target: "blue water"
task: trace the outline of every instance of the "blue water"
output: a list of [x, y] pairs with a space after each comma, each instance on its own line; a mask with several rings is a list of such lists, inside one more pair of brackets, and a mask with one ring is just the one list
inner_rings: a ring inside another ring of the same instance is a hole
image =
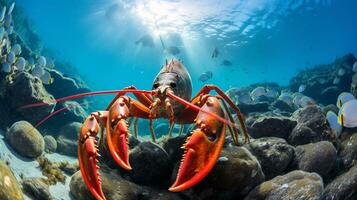
[[[297, 71], [317, 64], [328, 63], [349, 52], [357, 54], [357, 0], [260, 0], [201, 0], [197, 1], [183, 0], [121, 0], [103, 0], [99, 1], [89, 0], [30, 0], [17, 0], [17, 6], [23, 7], [45, 45], [76, 66], [82, 76], [93, 90], [119, 89], [132, 84], [142, 89], [149, 89], [156, 74], [166, 58], [171, 57], [164, 54], [159, 38], [161, 36], [166, 46], [173, 45], [178, 46], [182, 52], [175, 58], [181, 58], [191, 73], [195, 92], [205, 84], [198, 80], [200, 74], [208, 70], [213, 72], [213, 78], [205, 83], [214, 83], [224, 89], [234, 86], [242, 86], [261, 81], [272, 81], [285, 85]], [[134, 44], [144, 34], [152, 35], [156, 47], [152, 48]], [[218, 59], [211, 59], [211, 53], [216, 46], [221, 51]], [[220, 64], [225, 58], [234, 64], [229, 67]]]

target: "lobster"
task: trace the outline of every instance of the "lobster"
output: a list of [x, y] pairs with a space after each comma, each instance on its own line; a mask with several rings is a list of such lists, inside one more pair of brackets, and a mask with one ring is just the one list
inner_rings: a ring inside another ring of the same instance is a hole
[[[101, 135], [101, 144], [105, 130], [109, 152], [116, 163], [126, 170], [130, 170], [128, 141], [129, 137], [129, 125], [134, 118], [134, 136], [137, 137], [137, 123], [139, 118], [148, 119], [152, 140], [156, 142], [155, 134], [152, 125], [153, 119], [164, 118], [169, 120], [170, 129], [168, 134], [171, 135], [174, 124], [190, 124], [195, 123], [196, 129], [191, 132], [183, 146], [184, 152], [175, 182], [168, 190], [172, 192], [177, 192], [185, 190], [200, 182], [211, 170], [217, 161], [225, 140], [225, 134], [227, 127], [232, 136], [234, 143], [238, 145], [238, 132], [243, 133], [245, 143], [249, 143], [249, 136], [240, 110], [224, 92], [215, 85], [204, 85], [191, 100], [192, 88], [191, 78], [185, 66], [178, 60], [171, 60], [162, 66], [152, 85], [152, 91], [140, 90], [133, 86], [118, 90], [85, 93], [57, 99], [56, 102], [65, 101], [71, 99], [100, 94], [117, 94], [104, 111], [92, 112], [85, 120], [80, 130], [78, 142], [78, 157], [80, 169], [84, 181], [92, 195], [99, 200], [106, 200], [102, 190], [99, 172], [98, 159], [99, 154], [97, 136]], [[236, 112], [240, 126], [238, 129], [229, 107]], [[34, 104], [27, 107], [39, 106], [44, 103]], [[131, 92], [136, 98], [125, 95]], [[218, 95], [212, 95], [210, 91], [215, 91]]]

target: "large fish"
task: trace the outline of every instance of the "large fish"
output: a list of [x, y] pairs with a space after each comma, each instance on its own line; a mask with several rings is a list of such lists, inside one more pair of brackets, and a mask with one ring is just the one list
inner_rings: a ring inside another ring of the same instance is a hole
[[205, 71], [207, 72], [202, 73], [199, 78], [200, 81], [205, 82], [211, 79], [212, 79], [213, 75], [214, 74], [210, 71]]

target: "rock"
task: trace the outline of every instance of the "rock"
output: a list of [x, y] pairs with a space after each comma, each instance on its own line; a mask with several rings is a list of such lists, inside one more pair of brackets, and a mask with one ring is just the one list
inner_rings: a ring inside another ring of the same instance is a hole
[[[101, 176], [103, 192], [107, 200], [134, 200], [138, 199], [141, 192], [139, 187], [133, 183], [130, 182], [122, 178], [116, 174], [101, 170]], [[80, 171], [77, 171], [72, 177], [70, 183], [70, 194], [77, 200], [86, 200], [95, 199], [89, 191], [86, 185], [85, 185], [82, 177]]]
[[160, 143], [162, 143], [161, 145], [168, 154], [172, 163], [176, 163], [176, 162], [180, 161], [181, 158], [184, 152], [185, 151], [181, 148], [186, 140], [187, 136], [188, 135], [183, 135], [181, 136], [174, 137], [172, 138], [167, 137]]
[[293, 161], [294, 155], [294, 147], [288, 144], [284, 139], [271, 137], [267, 137], [265, 138], [253, 139], [250, 143], [246, 145], [247, 149], [257, 158], [267, 179], [269, 179], [278, 175], [285, 171], [289, 165]]
[[82, 126], [82, 123], [77, 122], [73, 122], [68, 124], [67, 124], [63, 126], [59, 132], [59, 135], [61, 135], [69, 139], [76, 140], [78, 139], [79, 133]]
[[18, 182], [14, 176], [12, 172], [8, 166], [1, 160], [0, 161], [0, 199], [3, 200], [23, 200], [23, 195]]
[[73, 164], [70, 163], [66, 161], [65, 162], [61, 162], [59, 166], [60, 169], [68, 175], [72, 176], [70, 175], [72, 175], [79, 170], [79, 166], [77, 162]]
[[288, 104], [284, 101], [277, 99], [279, 100], [274, 101], [272, 105], [273, 107], [277, 108], [281, 111], [289, 112], [293, 112], [295, 111], [295, 107], [294, 109], [293, 105], [290, 105]]
[[[18, 112], [23, 118], [31, 122], [37, 123], [52, 112], [54, 107], [56, 103], [52, 95], [47, 92], [43, 86], [41, 81], [37, 78], [34, 77], [30, 74], [26, 72], [21, 72], [15, 76], [12, 84], [9, 84], [6, 91], [6, 98], [12, 108]], [[52, 105], [46, 106], [42, 106], [25, 109], [17, 109], [25, 105], [31, 104], [33, 103], [46, 103]]]
[[[50, 74], [53, 79], [53, 83], [45, 86], [48, 91], [56, 98], [61, 98], [65, 96], [68, 96], [81, 93], [90, 92], [89, 88], [79, 86], [74, 79], [68, 77], [64, 77], [61, 72], [58, 71], [54, 69], [49, 69]], [[83, 99], [77, 99], [82, 103]]]
[[57, 152], [61, 153], [65, 155], [74, 156], [72, 157], [77, 157], [77, 141], [69, 139], [61, 135], [57, 138]]
[[57, 148], [57, 142], [53, 136], [47, 135], [44, 137], [45, 147], [45, 151], [48, 153], [52, 153], [56, 152]]
[[239, 109], [240, 109], [243, 114], [247, 114], [253, 112], [265, 112], [269, 111], [269, 103], [267, 102], [259, 102], [255, 103], [252, 103], [248, 104], [242, 103], [238, 104]]
[[282, 176], [278, 176], [272, 179], [261, 184], [255, 188], [246, 196], [244, 200], [299, 200], [318, 200], [323, 192], [323, 182], [320, 176], [315, 173], [308, 173], [300, 170], [296, 170]]
[[6, 131], [5, 137], [7, 141], [16, 152], [22, 156], [30, 158], [35, 158], [41, 155], [44, 151], [45, 145], [44, 140], [41, 134], [29, 123], [25, 121], [20, 121], [15, 123], [14, 123], [7, 132]]
[[288, 143], [295, 145], [300, 145], [324, 140], [328, 140], [333, 141], [335, 136], [332, 131], [328, 124], [328, 123], [324, 114], [318, 106], [314, 105], [311, 105], [304, 108], [299, 109], [293, 113], [292, 118], [298, 122], [297, 126], [294, 128], [288, 139]]
[[249, 131], [250, 135], [254, 138], [267, 137], [277, 137], [287, 139], [289, 136], [291, 132], [296, 125], [296, 121], [290, 120], [289, 118], [283, 117], [260, 117], [253, 123], [249, 129]]
[[131, 150], [130, 154], [129, 161], [132, 167], [132, 169], [128, 174], [135, 183], [146, 185], [162, 185], [169, 184], [171, 174], [172, 170], [172, 165], [170, 161], [169, 155], [159, 146], [151, 142], [143, 142]]
[[336, 114], [338, 114], [339, 110], [337, 106], [334, 104], [330, 104], [326, 106], [324, 106], [322, 110], [325, 115], [326, 115], [328, 111], [331, 111], [335, 113]]
[[346, 136], [346, 139], [342, 140], [341, 144], [341, 148], [339, 151], [339, 155], [341, 158], [343, 164], [343, 168], [346, 170], [357, 164], [357, 133], [352, 133], [354, 134], [349, 134], [349, 136]]
[[309, 172], [317, 172], [320, 176], [325, 177], [336, 167], [337, 152], [333, 144], [327, 141], [322, 141], [320, 142], [307, 144], [305, 145], [297, 146], [295, 150], [296, 158], [298, 169]]
[[231, 146], [223, 149], [222, 150], [220, 157], [225, 159], [220, 159], [209, 174], [199, 183], [193, 187], [192, 199], [241, 199], [245, 195], [253, 188], [264, 181], [265, 178], [260, 165], [256, 158], [244, 147]]
[[27, 178], [22, 181], [22, 185], [23, 189], [26, 194], [34, 199], [39, 200], [52, 200], [54, 199], [51, 195], [49, 191], [49, 186], [46, 184], [44, 182], [41, 178]]
[[357, 199], [357, 165], [355, 165], [355, 166], [345, 173], [341, 175], [327, 185], [325, 189], [321, 198], [321, 200], [353, 200]]

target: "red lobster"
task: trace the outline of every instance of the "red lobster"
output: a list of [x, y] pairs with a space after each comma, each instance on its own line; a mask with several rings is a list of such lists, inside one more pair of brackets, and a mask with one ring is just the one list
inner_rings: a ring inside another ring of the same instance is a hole
[[[224, 92], [214, 85], [205, 85], [191, 100], [192, 86], [192, 82], [189, 74], [187, 70], [180, 61], [173, 60], [164, 65], [156, 77], [151, 91], [138, 90], [133, 86], [120, 90], [84, 93], [56, 100], [58, 102], [81, 97], [102, 94], [117, 93], [116, 97], [112, 100], [105, 111], [92, 112], [86, 119], [83, 124], [79, 134], [78, 147], [78, 157], [80, 168], [84, 181], [92, 194], [96, 199], [101, 200], [105, 199], [102, 189], [99, 174], [98, 159], [98, 148], [96, 138], [101, 128], [101, 138], [103, 138], [103, 131], [106, 130], [108, 147], [110, 152], [116, 163], [127, 170], [131, 170], [128, 149], [129, 127], [128, 118], [131, 120], [135, 118], [134, 127], [134, 135], [137, 136], [137, 119], [142, 118], [149, 119], [149, 127], [153, 141], [155, 142], [155, 135], [151, 120], [159, 118], [168, 118], [170, 125], [170, 136], [174, 123], [181, 124], [196, 124], [196, 128], [187, 139], [183, 147], [185, 151], [177, 176], [176, 180], [169, 190], [173, 192], [178, 192], [189, 188], [201, 181], [210, 171], [216, 163], [224, 143], [225, 134], [227, 126], [234, 141], [238, 145], [238, 131], [228, 105], [236, 112], [245, 140], [245, 142], [249, 142], [249, 136], [241, 114], [239, 109]], [[127, 93], [133, 93], [136, 99], [125, 95]], [[212, 89], [219, 95], [210, 95]], [[39, 104], [32, 104], [31, 107], [41, 105]]]

